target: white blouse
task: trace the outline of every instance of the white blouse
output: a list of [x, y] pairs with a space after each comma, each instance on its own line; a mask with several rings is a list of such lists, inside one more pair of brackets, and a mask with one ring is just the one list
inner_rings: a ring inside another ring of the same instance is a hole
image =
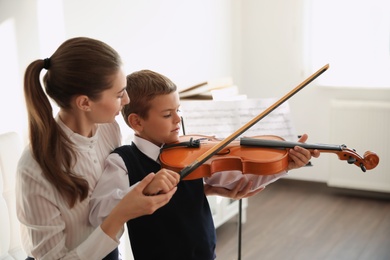
[[16, 193], [17, 215], [21, 225], [22, 244], [27, 254], [39, 259], [101, 259], [118, 246], [119, 242], [112, 239], [102, 231], [100, 227], [94, 228], [89, 222], [89, 203], [92, 192], [103, 171], [105, 159], [112, 150], [121, 144], [121, 138], [119, 124], [115, 123], [97, 125], [96, 131], [93, 137], [88, 138], [72, 132], [57, 116], [56, 121], [75, 145], [77, 160], [73, 170], [87, 180], [89, 184], [89, 196], [81, 202], [77, 201], [73, 208], [69, 207], [67, 202], [44, 176], [40, 167], [34, 159], [29, 146], [24, 150], [19, 162], [17, 170]]

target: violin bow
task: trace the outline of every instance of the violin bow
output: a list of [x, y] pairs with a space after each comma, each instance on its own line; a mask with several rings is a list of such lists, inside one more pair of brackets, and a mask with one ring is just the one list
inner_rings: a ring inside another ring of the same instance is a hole
[[203, 154], [197, 158], [194, 162], [184, 168], [179, 172], [180, 176], [180, 180], [184, 178], [209, 159], [225, 147], [243, 133], [247, 130], [282, 104], [314, 80], [323, 73], [330, 67], [328, 63], [311, 75], [301, 83], [269, 107], [257, 116], [241, 127], [233, 133], [211, 148]]

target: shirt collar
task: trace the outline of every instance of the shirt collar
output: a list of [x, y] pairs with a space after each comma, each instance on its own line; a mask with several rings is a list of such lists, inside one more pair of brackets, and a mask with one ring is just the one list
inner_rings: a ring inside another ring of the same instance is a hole
[[153, 160], [157, 162], [158, 162], [159, 157], [160, 153], [160, 148], [162, 147], [159, 147], [149, 141], [142, 138], [136, 135], [134, 135], [133, 143], [136, 145], [139, 150]]
[[96, 125], [96, 129], [93, 136], [91, 137], [86, 137], [76, 133], [72, 131], [69, 127], [65, 125], [58, 115], [55, 118], [55, 119], [57, 123], [72, 142], [75, 147], [78, 147], [78, 149], [87, 150], [93, 149], [96, 144], [98, 140], [99, 125]]

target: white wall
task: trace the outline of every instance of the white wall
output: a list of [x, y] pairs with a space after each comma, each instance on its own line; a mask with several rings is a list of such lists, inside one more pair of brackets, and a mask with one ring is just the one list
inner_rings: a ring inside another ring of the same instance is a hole
[[12, 0], [0, 0], [0, 58], [2, 81], [0, 85], [0, 115], [1, 121], [0, 132], [17, 131], [25, 137], [27, 131], [22, 87], [24, 70], [32, 60], [49, 57], [62, 41], [68, 38], [78, 36], [86, 36], [100, 39], [111, 45], [122, 55], [127, 73], [141, 69], [151, 69], [167, 75], [181, 88], [187, 87], [207, 80], [232, 75], [232, 60], [233, 38], [232, 30], [233, 18], [233, 1], [218, 0], [212, 1], [204, 0], [190, 1], [170, 0], [166, 1], [154, 0], [150, 1], [120, 0], [113, 1], [77, 0]]
[[[281, 97], [311, 73], [307, 61], [307, 43], [305, 39], [305, 5], [310, 0], [244, 0], [202, 0], [192, 1], [170, 0], [163, 1], [157, 0], [118, 0], [114, 1], [74, 0], [0, 0], [0, 71], [2, 79], [0, 86], [0, 133], [12, 130], [22, 133], [25, 140], [27, 131], [22, 86], [24, 69], [34, 59], [48, 57], [61, 42], [67, 38], [75, 36], [88, 36], [98, 38], [110, 44], [120, 52], [125, 62], [125, 67], [128, 72], [146, 68], [158, 71], [168, 76], [178, 84], [179, 88], [220, 77], [232, 76], [241, 93], [251, 97]], [[332, 120], [329, 113], [331, 99], [356, 99], [378, 101], [390, 101], [389, 89], [368, 89], [334, 88], [319, 86], [314, 82], [293, 97], [289, 101], [297, 134], [309, 133], [309, 142], [329, 143]], [[329, 174], [329, 160], [337, 160], [331, 155], [323, 155], [318, 159], [314, 160], [315, 168], [305, 169], [294, 172], [294, 176], [305, 179], [327, 181]], [[354, 129], [350, 135], [361, 136], [359, 129]], [[332, 72], [332, 63], [330, 69], [321, 78]], [[339, 136], [340, 144], [343, 143], [343, 136]], [[366, 149], [376, 150], [375, 146]], [[347, 144], [352, 147], [356, 144]]]
[[[306, 26], [304, 22], [307, 17], [306, 9], [311, 0], [293, 0], [289, 1], [279, 0], [242, 0], [241, 13], [242, 17], [241, 46], [242, 51], [240, 76], [238, 85], [241, 87], [241, 91], [251, 97], [281, 97], [312, 73], [309, 69], [308, 54], [309, 54], [305, 32]], [[310, 135], [308, 142], [317, 143], [331, 143], [330, 133], [334, 123], [330, 114], [331, 99], [381, 101], [390, 102], [390, 89], [347, 88], [343, 86], [333, 87], [319, 86], [314, 82], [289, 99], [289, 103], [292, 110], [293, 122], [298, 134], [306, 133]], [[330, 160], [339, 160], [335, 154], [322, 154], [320, 158], [312, 160], [314, 167], [297, 170], [292, 172], [294, 178], [309, 180], [314, 180], [326, 182], [330, 174]], [[377, 151], [379, 150], [388, 151], [390, 145], [388, 137], [375, 136], [375, 127], [384, 127], [380, 125], [372, 125], [372, 135], [368, 135], [359, 128], [351, 129], [349, 134], [363, 141], [372, 140], [371, 144], [356, 152], [362, 155], [367, 150]], [[385, 158], [381, 157], [380, 165], [370, 173], [373, 180], [379, 175], [388, 175], [390, 168]], [[365, 129], [367, 119], [357, 114], [351, 114], [349, 118], [345, 118], [346, 129], [350, 120], [360, 120]], [[342, 145], [351, 137], [341, 135], [332, 137], [339, 142], [333, 144]], [[351, 148], [358, 146], [361, 142], [345, 143]], [[332, 63], [330, 69], [320, 77], [324, 77], [332, 72]], [[360, 170], [356, 169], [356, 178], [360, 178]], [[387, 178], [389, 188], [390, 190], [390, 178]], [[349, 19], [347, 13], [345, 19]]]

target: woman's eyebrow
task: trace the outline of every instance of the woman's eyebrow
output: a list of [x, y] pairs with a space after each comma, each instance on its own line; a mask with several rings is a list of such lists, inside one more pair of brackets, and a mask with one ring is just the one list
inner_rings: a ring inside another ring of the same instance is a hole
[[119, 91], [116, 93], [120, 93], [124, 91], [125, 89], [126, 91], [126, 87], [123, 88]]

